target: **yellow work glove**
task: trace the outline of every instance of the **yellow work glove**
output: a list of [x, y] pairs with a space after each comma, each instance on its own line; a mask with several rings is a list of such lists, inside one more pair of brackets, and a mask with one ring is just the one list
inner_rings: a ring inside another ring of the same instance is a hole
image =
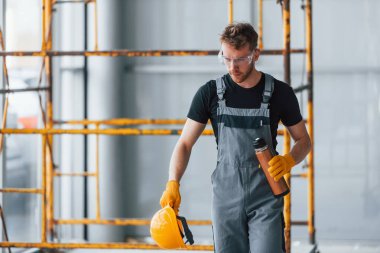
[[269, 166], [268, 171], [270, 175], [276, 182], [280, 179], [286, 174], [290, 172], [291, 169], [296, 163], [293, 157], [289, 154], [285, 154], [284, 156], [278, 155], [273, 157], [269, 162]]
[[166, 190], [164, 191], [160, 200], [160, 204], [163, 209], [166, 205], [170, 205], [174, 210], [176, 215], [178, 215], [179, 207], [181, 202], [181, 198], [179, 190], [179, 182], [174, 180], [171, 180], [167, 182], [166, 186]]

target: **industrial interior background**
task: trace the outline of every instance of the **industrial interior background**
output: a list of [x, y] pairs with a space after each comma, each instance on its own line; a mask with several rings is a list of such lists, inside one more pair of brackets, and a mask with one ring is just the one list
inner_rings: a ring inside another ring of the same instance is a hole
[[[313, 0], [314, 106], [315, 188], [315, 224], [317, 241], [372, 245], [380, 252], [380, 158], [378, 149], [380, 122], [380, 36], [380, 0]], [[225, 73], [225, 69], [214, 56], [189, 56], [181, 57], [53, 57], [53, 104], [55, 120], [130, 118], [185, 118], [193, 96], [201, 85]], [[167, 50], [219, 50], [218, 36], [228, 22], [227, 0], [97, 0], [98, 50], [128, 49], [133, 50], [162, 49]], [[167, 179], [169, 159], [178, 136], [101, 136], [99, 153], [101, 214], [103, 218], [149, 218], [160, 208], [159, 200]], [[216, 164], [216, 146], [214, 136], [202, 136], [195, 147], [186, 173], [181, 182], [182, 203], [180, 213], [188, 219], [210, 219], [211, 197], [210, 176]], [[4, 33], [6, 51], [40, 51], [42, 41], [42, 0], [2, 0], [0, 7], [0, 23]], [[1, 165], [1, 187], [26, 187], [37, 188], [41, 183], [41, 140], [39, 135], [7, 135]], [[87, 50], [95, 50], [93, 5], [89, 5], [86, 16], [83, 4], [60, 4], [55, 7], [52, 29], [54, 50], [71, 51], [85, 50], [85, 32], [88, 33]], [[13, 241], [39, 242], [40, 238], [41, 201], [38, 195], [0, 194], [6, 218], [9, 238]], [[96, 181], [89, 177], [85, 196], [84, 178], [56, 178], [55, 216], [68, 219], [96, 216]], [[57, 232], [65, 241], [86, 239], [91, 242], [118, 242], [149, 236], [148, 226], [131, 227], [90, 225], [61, 225]], [[43, 127], [37, 93], [9, 93], [8, 128]], [[82, 171], [86, 163], [83, 135], [55, 135], [54, 140], [54, 161], [64, 173]], [[37, 86], [42, 57], [7, 57], [10, 88], [24, 88]], [[281, 7], [275, 1], [267, 0], [264, 4], [264, 48], [271, 49], [283, 47]], [[291, 48], [305, 48], [305, 13], [300, 6], [306, 1], [292, 0], [291, 5]], [[292, 219], [301, 220], [307, 216], [307, 182], [301, 179], [292, 179]], [[245, 21], [257, 25], [257, 0], [234, 0], [234, 21]], [[258, 69], [272, 74], [283, 81], [283, 58], [279, 56], [260, 56]], [[291, 86], [296, 87], [305, 83], [305, 55], [298, 54], [291, 57]], [[199, 243], [212, 241], [211, 226], [191, 228]], [[95, 135], [88, 135], [87, 168], [95, 168]], [[306, 227], [293, 227], [292, 240], [308, 241], [308, 233]], [[297, 94], [302, 110], [306, 115], [307, 95]], [[278, 151], [282, 151], [282, 137], [279, 137]], [[302, 172], [302, 166], [297, 166], [295, 171]], [[86, 32], [84, 24], [86, 19], [89, 24]], [[87, 67], [87, 82], [84, 71]]]

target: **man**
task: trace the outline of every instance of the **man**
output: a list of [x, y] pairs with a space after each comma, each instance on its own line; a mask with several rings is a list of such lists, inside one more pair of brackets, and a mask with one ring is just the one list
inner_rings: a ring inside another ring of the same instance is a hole
[[301, 116], [297, 99], [290, 86], [255, 69], [255, 64], [261, 52], [257, 48], [257, 33], [249, 23], [236, 23], [228, 25], [220, 36], [221, 48], [219, 57], [227, 67], [228, 73], [222, 77], [208, 82], [199, 89], [194, 98], [181, 136], [176, 145], [171, 158], [169, 172], [169, 181], [160, 201], [163, 207], [169, 204], [178, 213], [181, 199], [179, 191], [179, 182], [185, 171], [193, 146], [205, 128], [209, 118], [216, 136], [218, 148], [217, 166], [211, 177], [213, 189], [212, 216], [215, 252], [222, 253], [276, 253], [285, 252], [284, 245], [283, 197], [278, 198], [274, 197], [256, 158], [253, 143], [254, 139], [260, 137], [265, 139], [273, 154], [275, 154], [278, 123], [281, 120], [288, 130], [295, 143], [289, 154], [275, 156], [269, 163], [269, 173], [276, 181], [288, 173], [294, 165], [302, 161], [311, 149], [310, 139]]

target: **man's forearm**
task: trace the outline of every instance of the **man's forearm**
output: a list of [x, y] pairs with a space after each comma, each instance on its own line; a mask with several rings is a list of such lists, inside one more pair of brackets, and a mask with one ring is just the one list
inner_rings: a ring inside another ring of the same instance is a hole
[[290, 153], [297, 164], [301, 162], [307, 155], [310, 152], [311, 146], [310, 138], [307, 134], [306, 136], [302, 138], [295, 142]]
[[176, 145], [174, 150], [170, 161], [169, 172], [169, 180], [173, 180], [180, 181], [186, 169], [190, 156], [191, 152], [191, 148], [185, 147], [187, 146], [180, 142], [179, 141]]

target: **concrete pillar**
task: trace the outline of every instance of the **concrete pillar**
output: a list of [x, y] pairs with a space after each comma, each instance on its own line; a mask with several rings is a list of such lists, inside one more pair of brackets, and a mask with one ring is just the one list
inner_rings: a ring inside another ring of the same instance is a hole
[[[123, 57], [114, 58], [108, 57], [89, 57], [88, 109], [88, 114], [90, 119], [107, 119], [117, 117], [123, 117], [123, 111], [121, 102], [123, 99], [122, 93], [123, 79]], [[99, 160], [100, 174], [100, 186], [101, 218], [105, 219], [123, 217], [123, 172], [125, 166], [123, 162], [123, 137], [119, 136], [100, 136]], [[122, 42], [122, 21], [121, 17], [122, 11], [122, 0], [98, 0], [98, 38], [99, 50], [105, 50], [121, 48]], [[116, 226], [107, 226], [93, 225], [89, 227], [89, 240], [99, 242], [106, 241], [115, 242], [124, 240], [124, 228]], [[89, 179], [89, 212], [90, 218], [96, 218], [96, 194], [95, 189], [96, 185], [94, 179]], [[89, 9], [89, 50], [94, 50], [94, 26], [93, 3]], [[95, 170], [95, 136], [90, 136], [89, 141], [89, 170]]]

